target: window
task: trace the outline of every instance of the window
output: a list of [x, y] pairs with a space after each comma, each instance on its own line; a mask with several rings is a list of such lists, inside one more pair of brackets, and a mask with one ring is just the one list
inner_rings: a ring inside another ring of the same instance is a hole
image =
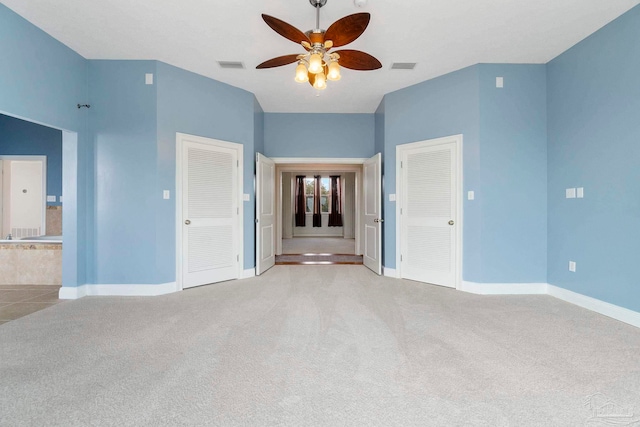
[[[319, 180], [321, 185], [320, 192], [320, 201], [321, 213], [330, 213], [330, 179], [327, 177], [323, 177]], [[313, 214], [314, 197], [315, 179], [313, 178], [305, 178], [305, 191], [306, 213]]]

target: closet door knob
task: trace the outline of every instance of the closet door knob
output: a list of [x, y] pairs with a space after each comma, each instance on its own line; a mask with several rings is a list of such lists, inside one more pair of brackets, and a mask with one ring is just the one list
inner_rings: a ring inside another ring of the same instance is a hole
[[185, 224], [188, 225], [192, 224], [191, 223], [191, 221], [187, 219], [186, 221], [185, 219]]
[[452, 226], [454, 225], [454, 221], [452, 220], [451, 220], [447, 223]]

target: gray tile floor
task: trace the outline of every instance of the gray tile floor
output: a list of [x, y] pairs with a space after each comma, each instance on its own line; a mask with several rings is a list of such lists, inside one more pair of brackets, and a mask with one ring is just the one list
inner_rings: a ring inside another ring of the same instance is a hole
[[37, 285], [0, 285], [0, 325], [59, 303], [58, 294], [60, 286]]

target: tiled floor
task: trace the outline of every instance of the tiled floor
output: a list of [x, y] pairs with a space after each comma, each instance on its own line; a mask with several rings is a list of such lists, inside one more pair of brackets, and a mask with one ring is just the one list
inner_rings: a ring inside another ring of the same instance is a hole
[[0, 285], [0, 325], [59, 303], [58, 294], [60, 286], [37, 285]]

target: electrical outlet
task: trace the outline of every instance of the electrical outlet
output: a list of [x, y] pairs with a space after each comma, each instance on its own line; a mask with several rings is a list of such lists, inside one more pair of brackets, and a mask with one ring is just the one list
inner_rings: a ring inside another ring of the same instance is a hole
[[569, 271], [572, 272], [576, 272], [576, 262], [574, 261], [569, 261]]
[[579, 198], [584, 198], [584, 188], [582, 187], [578, 187], [576, 190], [576, 197]]
[[468, 195], [467, 193], [468, 200], [474, 200], [475, 198], [475, 192], [473, 191], [468, 191]]

